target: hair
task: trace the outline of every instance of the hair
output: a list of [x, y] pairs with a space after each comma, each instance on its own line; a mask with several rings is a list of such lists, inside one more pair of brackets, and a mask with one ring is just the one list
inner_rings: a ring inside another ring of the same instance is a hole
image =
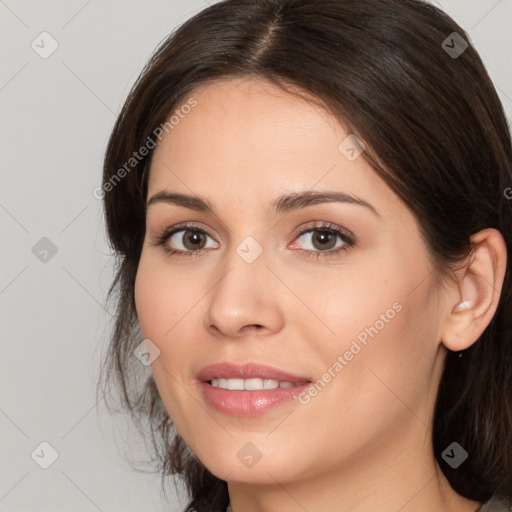
[[[121, 169], [178, 107], [199, 86], [234, 78], [252, 78], [268, 82], [322, 105], [367, 146], [362, 155], [416, 217], [437, 277], [451, 277], [455, 267], [472, 253], [471, 235], [485, 228], [496, 228], [504, 237], [508, 254], [512, 254], [512, 202], [506, 192], [512, 184], [512, 157], [511, 136], [504, 111], [484, 64], [463, 29], [441, 10], [421, 0], [223, 0], [203, 10], [178, 27], [155, 51], [133, 86], [118, 117], [106, 148], [103, 175], [105, 221], [110, 244], [115, 253], [116, 273], [107, 298], [116, 304], [115, 324], [97, 388], [116, 387], [123, 410], [128, 410], [145, 434], [149, 427], [162, 485], [171, 474], [183, 478], [195, 511], [224, 511], [229, 501], [226, 482], [213, 475], [186, 445], [166, 411], [152, 375], [145, 375], [143, 384], [135, 383], [140, 365], [131, 355], [142, 338], [135, 307], [134, 284], [145, 233], [147, 184], [152, 152], [139, 160], [113, 184]], [[479, 339], [459, 357], [448, 350], [436, 400], [432, 433], [435, 458], [454, 490], [468, 499], [486, 501], [495, 493], [512, 496], [512, 299], [511, 261], [509, 257], [497, 311]], [[455, 440], [470, 456], [458, 469], [452, 469], [440, 455]], [[459, 56], [448, 53], [445, 42], [455, 32], [469, 44]]]

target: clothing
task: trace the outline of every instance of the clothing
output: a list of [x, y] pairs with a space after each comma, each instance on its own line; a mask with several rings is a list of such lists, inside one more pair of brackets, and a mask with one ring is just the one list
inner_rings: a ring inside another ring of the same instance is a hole
[[511, 500], [506, 498], [495, 495], [488, 501], [482, 504], [482, 506], [475, 512], [512, 512], [512, 505]]
[[[512, 503], [509, 499], [497, 496], [491, 497], [491, 499], [484, 503], [482, 505], [476, 512], [512, 512]], [[231, 506], [229, 504], [225, 512], [232, 512]]]

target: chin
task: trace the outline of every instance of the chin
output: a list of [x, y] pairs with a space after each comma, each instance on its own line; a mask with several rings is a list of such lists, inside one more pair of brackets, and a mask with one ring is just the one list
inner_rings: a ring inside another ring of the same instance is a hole
[[201, 454], [200, 459], [210, 472], [220, 479], [231, 482], [275, 485], [276, 479], [281, 482], [300, 478], [300, 475], [294, 473], [299, 467], [300, 458], [292, 453], [286, 456], [281, 452], [281, 457], [277, 457], [278, 449], [258, 453], [253, 445], [249, 442], [237, 443], [236, 449], [225, 449], [216, 453]]

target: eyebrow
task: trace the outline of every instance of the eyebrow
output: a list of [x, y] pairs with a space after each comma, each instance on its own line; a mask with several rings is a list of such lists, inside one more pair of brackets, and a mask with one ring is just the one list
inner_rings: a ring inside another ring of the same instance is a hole
[[[313, 205], [325, 203], [346, 203], [358, 205], [366, 208], [373, 212], [376, 216], [381, 217], [380, 213], [373, 205], [354, 195], [339, 191], [305, 191], [286, 194], [280, 196], [271, 203], [269, 211], [275, 214], [284, 213]], [[195, 211], [216, 214], [215, 208], [209, 200], [196, 196], [173, 192], [163, 191], [155, 194], [151, 197], [147, 203], [148, 207], [157, 203], [166, 203], [181, 206]]]

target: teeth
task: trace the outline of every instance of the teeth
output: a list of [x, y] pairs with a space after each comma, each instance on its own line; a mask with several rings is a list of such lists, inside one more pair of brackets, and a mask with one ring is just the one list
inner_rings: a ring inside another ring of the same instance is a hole
[[279, 387], [288, 388], [303, 384], [304, 383], [299, 383], [295, 384], [287, 381], [281, 381], [270, 379], [251, 378], [247, 379], [233, 378], [231, 379], [219, 378], [217, 379], [212, 379], [211, 384], [213, 387], [217, 387], [229, 390], [255, 390], [274, 389]]

